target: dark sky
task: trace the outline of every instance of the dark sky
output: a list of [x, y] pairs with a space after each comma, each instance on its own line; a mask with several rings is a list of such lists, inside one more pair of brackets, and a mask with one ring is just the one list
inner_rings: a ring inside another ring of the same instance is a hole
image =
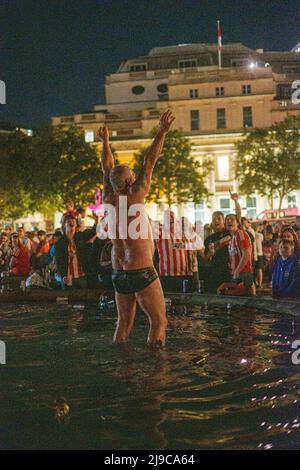
[[216, 42], [216, 20], [221, 19], [223, 43], [241, 42], [252, 48], [262, 47], [271, 50], [290, 50], [300, 39], [300, 0], [223, 0], [31, 0], [0, 0], [0, 79], [5, 81], [7, 89], [7, 105], [0, 105], [0, 121], [12, 121], [20, 126], [29, 127], [38, 126], [49, 122], [51, 116], [91, 110], [93, 105], [102, 103], [104, 99], [103, 86], [105, 74], [115, 72], [122, 60], [147, 53], [151, 47], [182, 43], [205, 42]]

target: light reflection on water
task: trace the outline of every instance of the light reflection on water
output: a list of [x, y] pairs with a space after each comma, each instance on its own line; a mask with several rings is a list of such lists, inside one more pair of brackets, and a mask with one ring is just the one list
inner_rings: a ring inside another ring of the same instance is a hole
[[198, 306], [188, 315], [170, 316], [167, 347], [163, 350], [150, 351], [146, 346], [147, 327], [145, 319], [140, 314], [129, 344], [114, 348], [111, 343], [116, 318], [114, 313], [102, 314], [93, 306], [75, 310], [72, 306], [50, 304], [25, 306], [2, 305], [0, 313], [0, 339], [7, 343], [7, 366], [0, 366], [0, 448], [95, 449], [237, 449], [300, 448], [300, 401], [299, 367], [291, 364], [291, 342], [300, 336], [300, 321], [286, 317], [242, 309], [227, 311], [218, 309], [201, 311]]

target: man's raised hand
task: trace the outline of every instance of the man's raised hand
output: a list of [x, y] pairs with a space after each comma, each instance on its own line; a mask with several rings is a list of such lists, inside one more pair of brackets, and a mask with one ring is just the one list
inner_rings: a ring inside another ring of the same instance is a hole
[[239, 197], [237, 193], [232, 193], [231, 190], [229, 190], [230, 196], [233, 201], [238, 201]]
[[108, 141], [109, 139], [109, 132], [107, 126], [103, 126], [105, 127], [101, 127], [98, 129], [97, 136], [103, 141]]
[[168, 110], [161, 115], [159, 124], [159, 128], [161, 132], [167, 133], [169, 130], [171, 125], [175, 119], [175, 118], [170, 110]]

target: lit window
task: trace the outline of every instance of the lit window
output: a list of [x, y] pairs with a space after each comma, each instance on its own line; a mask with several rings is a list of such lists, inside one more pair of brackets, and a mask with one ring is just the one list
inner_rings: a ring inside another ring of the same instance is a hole
[[221, 180], [228, 180], [229, 178], [229, 160], [228, 156], [219, 156], [217, 162], [218, 160], [218, 179]]
[[30, 137], [34, 134], [33, 133], [32, 129], [27, 129], [27, 136], [31, 136]]
[[94, 131], [90, 130], [85, 130], [85, 142], [88, 143], [94, 142]]

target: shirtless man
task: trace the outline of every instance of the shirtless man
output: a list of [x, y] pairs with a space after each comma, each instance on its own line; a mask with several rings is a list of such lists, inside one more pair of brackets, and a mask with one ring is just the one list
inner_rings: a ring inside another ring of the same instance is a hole
[[[113, 245], [112, 254], [112, 266], [113, 270], [112, 279], [115, 291], [118, 314], [117, 327], [114, 336], [114, 343], [126, 342], [133, 327], [136, 313], [136, 304], [137, 302], [149, 319], [150, 327], [148, 338], [148, 344], [152, 346], [163, 346], [165, 342], [167, 322], [165, 304], [163, 292], [159, 278], [153, 264], [154, 245], [152, 239], [149, 221], [146, 219], [148, 236], [135, 239], [129, 236], [124, 237], [120, 232], [124, 232], [124, 227], [120, 227], [120, 216], [122, 217], [121, 201], [126, 195], [127, 199], [128, 212], [133, 204], [139, 204], [144, 209], [145, 198], [150, 189], [151, 179], [153, 170], [162, 150], [166, 134], [175, 118], [169, 110], [161, 116], [157, 133], [151, 145], [145, 155], [142, 169], [137, 178], [128, 165], [114, 165], [114, 160], [109, 143], [109, 133], [107, 127], [99, 128], [98, 135], [103, 140], [102, 161], [102, 169], [104, 177], [104, 188], [103, 195], [104, 203], [114, 206], [116, 214], [116, 234], [112, 241]], [[128, 216], [126, 220], [126, 230], [135, 218]]]

